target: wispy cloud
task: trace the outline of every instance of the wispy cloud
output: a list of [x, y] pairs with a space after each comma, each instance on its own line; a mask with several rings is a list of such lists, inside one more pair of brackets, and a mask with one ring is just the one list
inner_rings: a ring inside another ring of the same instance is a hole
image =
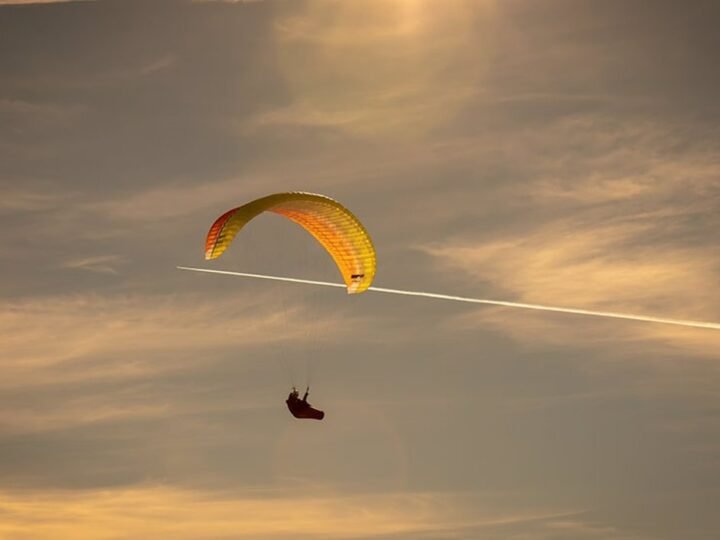
[[64, 268], [82, 270], [98, 273], [114, 274], [118, 274], [117, 266], [125, 263], [125, 258], [119, 255], [98, 255], [65, 261], [62, 265]]
[[[4, 387], [104, 377], [131, 377], [146, 373], [187, 368], [189, 362], [197, 361], [199, 352], [239, 346], [257, 346], [267, 342], [298, 341], [308, 339], [306, 324], [317, 324], [304, 320], [301, 306], [287, 302], [282, 310], [261, 295], [215, 301], [196, 296], [183, 298], [171, 297], [78, 295], [66, 297], [42, 298], [5, 303], [0, 313], [0, 336], [4, 344], [3, 367], [5, 373], [2, 383]], [[338, 322], [336, 329], [341, 332], [343, 325]], [[328, 331], [334, 323], [327, 320]]]
[[263, 2], [268, 0], [190, 0], [194, 3], [218, 3], [239, 4], [246, 4]]
[[650, 540], [650, 537], [633, 532], [623, 531], [613, 526], [589, 523], [573, 519], [560, 519], [550, 521], [544, 525], [544, 531], [533, 537], [539, 540], [551, 539], [556, 540], [591, 539], [606, 540]]
[[310, 127], [330, 127], [349, 134], [374, 137], [401, 134], [405, 137], [421, 136], [442, 123], [477, 93], [476, 84], [483, 70], [456, 70], [461, 58], [471, 54], [478, 65], [488, 52], [470, 30], [471, 24], [490, 24], [493, 2], [476, 3], [472, 8], [468, 3], [452, 1], [440, 12], [428, 9], [420, 2], [371, 2], [361, 3], [344, 2], [331, 4], [312, 2], [279, 18], [276, 25], [281, 70], [291, 89], [293, 104], [258, 116], [255, 121], [258, 126], [292, 124]]
[[[638, 249], [643, 237], [652, 233], [653, 227], [646, 224], [627, 223], [594, 225], [571, 220], [556, 223], [524, 235], [483, 244], [449, 245], [425, 248], [442, 268], [465, 272], [478, 284], [490, 284], [494, 296], [512, 300], [663, 316], [716, 320], [720, 315], [711, 299], [718, 262], [702, 248], [672, 246]], [[556, 315], [536, 315], [496, 309], [484, 309], [462, 317], [464, 326], [474, 320], [474, 324], [495, 326], [523, 341], [596, 346], [602, 343], [636, 343], [643, 349], [651, 340], [664, 347], [671, 345], [694, 355], [712, 355], [719, 338], [712, 332], [686, 332], [664, 327], [650, 328], [630, 322], [607, 322], [582, 320]]]
[[[119, 295], [112, 296], [86, 295], [43, 297], [4, 303], [0, 312], [0, 339], [3, 343], [0, 427], [0, 434], [44, 432], [132, 419], [136, 421], [201, 414], [229, 408], [257, 406], [255, 393], [251, 392], [240, 401], [229, 399], [225, 393], [213, 394], [218, 382], [211, 377], [198, 389], [191, 383], [193, 375], [207, 373], [229, 362], [238, 370], [249, 369], [263, 359], [271, 359], [269, 371], [300, 371], [300, 361], [321, 341], [345, 339], [364, 325], [359, 317], [314, 311], [313, 319], [309, 319], [301, 301], [287, 295], [280, 301], [275, 293], [249, 293], [247, 288], [241, 297], [225, 294], [221, 300], [196, 294], [167, 296]], [[35, 396], [32, 400], [16, 399], [29, 391]]]
[[82, 2], [97, 1], [95, 0], [0, 0], [0, 6], [5, 5], [21, 5], [40, 4], [57, 3], [78, 2]]
[[434, 532], [453, 536], [469, 529], [511, 525], [571, 516], [577, 513], [530, 510], [513, 513], [501, 510], [481, 509], [481, 500], [469, 495], [447, 493], [411, 493], [350, 496], [330, 493], [325, 496], [263, 492], [234, 496], [184, 490], [165, 486], [143, 486], [135, 488], [81, 493], [64, 492], [24, 493], [6, 492], [2, 494], [4, 516], [0, 533], [21, 535], [30, 532], [38, 540], [64, 537], [106, 539], [127, 539], [141, 537], [191, 539], [202, 537], [225, 538], [287, 538], [288, 534], [296, 538], [391, 538], [400, 535], [422, 535]]
[[[451, 245], [425, 248], [440, 265], [466, 272], [480, 281], [489, 281], [529, 302], [568, 302], [583, 307], [608, 308], [612, 306], [636, 310], [649, 304], [664, 308], [680, 308], [686, 316], [706, 302], [704, 292], [712, 283], [712, 276], [717, 262], [702, 250], [677, 246], [659, 247], [637, 247], [643, 237], [652, 234], [655, 227], [652, 223], [591, 223], [571, 219], [558, 221], [527, 234], [477, 245]], [[712, 304], [706, 304], [704, 316], [712, 315]]]
[[[481, 288], [473, 294], [525, 302], [712, 320], [720, 317], [713, 301], [720, 259], [704, 235], [708, 224], [716, 224], [720, 165], [712, 148], [702, 141], [677, 153], [678, 137], [656, 123], [628, 125], [602, 118], [580, 116], [548, 125], [543, 135], [533, 133], [517, 134], [526, 143], [517, 145], [526, 180], [494, 186], [478, 204], [511, 224], [503, 229], [490, 222], [487, 230], [478, 229], [475, 240], [466, 232], [420, 247], [440, 270], [463, 274], [468, 284]], [[476, 315], [478, 324], [500, 325], [517, 338], [559, 344], [595, 344], [616, 341], [647, 346], [647, 340], [696, 355], [708, 355], [718, 341], [711, 333], [686, 333], [667, 328], [647, 328], [629, 323], [609, 326], [596, 321], [576, 321], [570, 334], [559, 316], [540, 317], [498, 310], [480, 310]], [[581, 140], [582, 151], [568, 153], [560, 160], [553, 157], [568, 140]], [[476, 202], [458, 200], [461, 209]]]
[[43, 211], [58, 207], [65, 199], [64, 195], [37, 191], [30, 191], [10, 188], [0, 191], [0, 213], [9, 213], [30, 212]]

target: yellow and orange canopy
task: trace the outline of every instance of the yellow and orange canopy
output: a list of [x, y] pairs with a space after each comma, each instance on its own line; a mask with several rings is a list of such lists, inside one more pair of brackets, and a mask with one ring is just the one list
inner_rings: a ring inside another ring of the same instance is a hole
[[372, 283], [376, 270], [376, 256], [373, 244], [366, 230], [359, 220], [346, 208], [338, 202], [323, 195], [300, 192], [288, 192], [275, 194], [260, 198], [226, 212], [215, 221], [208, 232], [205, 249], [205, 259], [210, 260], [219, 257], [227, 248], [244, 225], [261, 213], [267, 211], [281, 215], [297, 223], [311, 234], [330, 254], [341, 273], [349, 294], [364, 292]]

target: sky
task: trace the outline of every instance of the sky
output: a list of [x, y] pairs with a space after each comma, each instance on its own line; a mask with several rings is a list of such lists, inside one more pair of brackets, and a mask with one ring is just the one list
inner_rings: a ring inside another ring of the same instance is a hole
[[[343, 202], [365, 223], [378, 251], [376, 286], [683, 319], [720, 321], [720, 257], [716, 235], [720, 222], [720, 34], [717, 2], [656, 0], [265, 0], [247, 1], [113, 0], [46, 2], [0, 0], [0, 363], [0, 539], [155, 539], [580, 540], [713, 540], [720, 537], [720, 331], [365, 293], [348, 297], [343, 291], [178, 271], [178, 264], [339, 282], [334, 264], [301, 229], [275, 216], [259, 216], [218, 261], [204, 262], [204, 239], [212, 220], [227, 210], [268, 193], [299, 190], [326, 194]], [[312, 383], [310, 401], [328, 415], [323, 422], [296, 421], [283, 404], [291, 384]]]

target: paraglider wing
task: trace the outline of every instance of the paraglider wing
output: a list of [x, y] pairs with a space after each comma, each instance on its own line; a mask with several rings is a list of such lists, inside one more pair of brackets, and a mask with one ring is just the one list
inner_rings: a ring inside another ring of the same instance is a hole
[[376, 255], [371, 239], [361, 222], [346, 208], [338, 202], [324, 195], [300, 192], [290, 192], [271, 195], [255, 200], [225, 213], [214, 222], [207, 235], [205, 256], [206, 260], [216, 259], [224, 252], [244, 225], [261, 213], [267, 211], [281, 215], [297, 223], [311, 234], [326, 250], [334, 260], [343, 278], [349, 294], [360, 293], [370, 287], [376, 271]]

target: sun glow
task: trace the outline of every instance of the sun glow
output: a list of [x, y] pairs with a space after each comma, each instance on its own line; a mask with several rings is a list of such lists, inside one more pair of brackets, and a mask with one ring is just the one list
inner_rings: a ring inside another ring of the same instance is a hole
[[[491, 46], [492, 3], [470, 3], [451, 0], [439, 4], [422, 0], [369, 1], [363, 2], [313, 2], [280, 20], [275, 26], [281, 70], [292, 93], [292, 103], [286, 107], [263, 114], [258, 120], [258, 125], [285, 124], [320, 126], [350, 132], [357, 135], [397, 135], [417, 137], [453, 117], [456, 110], [477, 92]], [[473, 69], [454, 69], [465, 58]], [[474, 29], [477, 25], [489, 27], [487, 31], [478, 34]]]

